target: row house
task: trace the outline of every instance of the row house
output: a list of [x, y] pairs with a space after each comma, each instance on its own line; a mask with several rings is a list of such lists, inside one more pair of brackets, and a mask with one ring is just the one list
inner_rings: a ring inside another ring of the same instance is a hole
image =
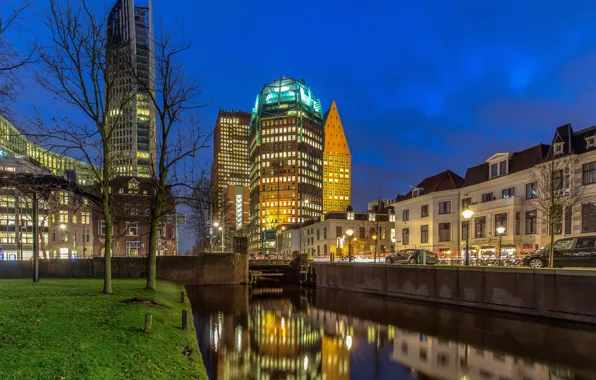
[[326, 213], [321, 220], [307, 222], [302, 227], [294, 225], [282, 227], [281, 240], [281, 253], [288, 256], [294, 252], [300, 252], [316, 257], [342, 254], [347, 256], [351, 244], [353, 255], [372, 255], [376, 252], [379, 255], [395, 251], [395, 216], [392, 211], [378, 208], [365, 213], [352, 211], [350, 206], [347, 211]]
[[[468, 235], [471, 257], [496, 254], [501, 239], [501, 255], [522, 255], [550, 242], [549, 218], [541, 204], [548, 196], [548, 188], [553, 189], [555, 195], [568, 199], [568, 206], [554, 217], [554, 227], [555, 239], [596, 234], [596, 172], [596, 127], [574, 132], [570, 124], [557, 128], [551, 145], [540, 144], [518, 152], [504, 152], [494, 154], [483, 163], [467, 169], [464, 179], [449, 171], [426, 179], [404, 196], [398, 196], [394, 204], [398, 218], [396, 225], [398, 240], [397, 249], [412, 248], [426, 248], [447, 257], [458, 257], [465, 250], [466, 238]], [[461, 215], [466, 208], [474, 212], [469, 221], [469, 236], [467, 223]], [[498, 226], [505, 230], [500, 237], [497, 231]]]

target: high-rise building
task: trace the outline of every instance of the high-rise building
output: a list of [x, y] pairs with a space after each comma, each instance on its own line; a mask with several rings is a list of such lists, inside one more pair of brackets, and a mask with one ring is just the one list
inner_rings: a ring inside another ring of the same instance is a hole
[[303, 80], [282, 77], [264, 86], [257, 98], [252, 114], [249, 137], [250, 145], [250, 230], [249, 249], [253, 251], [267, 251], [276, 249], [277, 226], [283, 223], [295, 223], [320, 216], [322, 212], [323, 154], [324, 135], [322, 110], [320, 101]]
[[351, 191], [352, 165], [351, 154], [335, 101], [333, 101], [331, 106], [325, 115], [325, 144], [323, 166], [323, 213], [338, 211], [346, 211], [347, 207], [351, 204]]
[[[134, 0], [117, 0], [109, 14], [107, 26], [108, 59], [109, 63], [106, 90], [110, 96], [109, 122], [113, 132], [112, 149], [115, 174], [119, 176], [129, 176], [150, 177], [152, 162], [155, 162], [155, 113], [153, 104], [150, 98], [150, 91], [154, 91], [155, 83], [155, 67], [153, 45], [151, 38], [153, 34], [151, 0], [148, 0], [148, 6], [136, 6]], [[137, 77], [130, 75], [130, 67], [134, 67]]]
[[[239, 212], [248, 214], [248, 209], [244, 210], [244, 206], [248, 201], [248, 189], [250, 172], [248, 150], [248, 134], [251, 115], [247, 111], [234, 110], [230, 111], [220, 110], [217, 119], [214, 134], [214, 154], [211, 175], [212, 201], [212, 219], [219, 222], [231, 230], [237, 230], [239, 225], [247, 226], [248, 220], [238, 223], [237, 208], [241, 208]], [[243, 199], [237, 199], [239, 195]]]

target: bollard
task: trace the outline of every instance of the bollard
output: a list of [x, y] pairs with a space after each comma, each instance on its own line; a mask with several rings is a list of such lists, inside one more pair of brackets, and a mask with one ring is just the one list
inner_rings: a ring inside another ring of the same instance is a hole
[[182, 330], [186, 330], [187, 328], [187, 310], [182, 310]]
[[185, 301], [184, 291], [181, 291], [180, 296], [180, 302], [182, 303], [186, 302]]
[[146, 316], [144, 332], [146, 333], [150, 333], [151, 332], [152, 320], [152, 316], [151, 314], [147, 314]]

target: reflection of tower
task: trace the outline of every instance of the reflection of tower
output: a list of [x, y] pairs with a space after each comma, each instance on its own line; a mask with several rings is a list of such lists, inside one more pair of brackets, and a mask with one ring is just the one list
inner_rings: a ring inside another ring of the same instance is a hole
[[324, 379], [346, 380], [350, 378], [350, 352], [346, 344], [345, 339], [338, 337], [324, 336], [322, 340], [322, 374]]

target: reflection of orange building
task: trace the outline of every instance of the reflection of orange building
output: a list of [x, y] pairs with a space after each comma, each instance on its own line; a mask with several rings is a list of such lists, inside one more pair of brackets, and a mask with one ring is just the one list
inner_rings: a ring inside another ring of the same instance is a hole
[[325, 142], [323, 168], [323, 213], [335, 211], [345, 211], [347, 206], [351, 204], [351, 181], [352, 175], [351, 168], [351, 154], [337, 108], [335, 101], [333, 101], [332, 105], [325, 115]]
[[323, 379], [346, 380], [350, 378], [350, 352], [346, 344], [345, 340], [338, 337], [324, 336], [322, 340], [322, 371]]

